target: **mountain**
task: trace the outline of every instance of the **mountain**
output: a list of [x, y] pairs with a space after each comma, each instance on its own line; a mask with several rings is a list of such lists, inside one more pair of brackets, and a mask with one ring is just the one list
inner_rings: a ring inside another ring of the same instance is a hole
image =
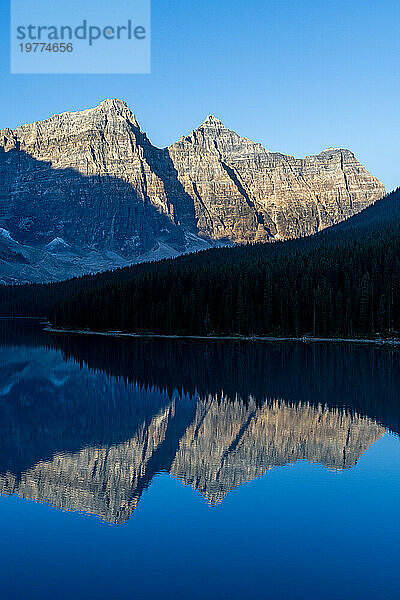
[[146, 260], [154, 260], [223, 244], [281, 240], [312, 234], [352, 216], [384, 195], [384, 186], [362, 166], [350, 151], [331, 148], [317, 155], [300, 159], [271, 152], [228, 129], [215, 117], [209, 116], [200, 127], [167, 148], [159, 149], [152, 145], [125, 102], [114, 99], [105, 101], [95, 108], [52, 116], [47, 120], [0, 131], [0, 227], [8, 234], [0, 237], [0, 279], [3, 283], [57, 280]]
[[352, 216], [384, 195], [384, 187], [378, 180], [371, 176], [350, 151], [341, 149], [331, 148], [317, 155], [299, 159], [265, 150], [261, 144], [252, 142], [227, 129], [220, 120], [210, 115], [199, 128], [167, 149], [182, 185], [193, 200], [197, 229], [202, 236], [238, 242], [284, 240], [312, 234]]
[[120, 256], [110, 251], [105, 253], [89, 248], [82, 249], [72, 245], [59, 238], [55, 238], [43, 247], [26, 245], [17, 242], [10, 234], [8, 230], [0, 229], [0, 284], [52, 281], [56, 278], [64, 279], [85, 274], [129, 265], [130, 261], [125, 260]]

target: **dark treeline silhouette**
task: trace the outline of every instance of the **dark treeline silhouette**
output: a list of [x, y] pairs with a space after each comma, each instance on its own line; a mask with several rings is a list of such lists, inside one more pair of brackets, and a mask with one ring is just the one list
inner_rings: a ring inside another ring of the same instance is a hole
[[377, 347], [333, 344], [269, 343], [257, 342], [169, 340], [165, 339], [141, 340], [128, 340], [64, 334], [56, 336], [56, 343], [66, 359], [148, 389], [157, 389], [168, 392], [171, 397], [175, 389], [181, 393], [203, 397], [217, 395], [229, 400], [239, 399], [245, 402], [251, 398], [260, 404], [278, 399], [294, 404], [322, 405], [368, 416], [396, 432], [400, 432], [400, 404], [398, 398], [400, 367], [397, 350], [389, 350]]
[[141, 265], [57, 284], [3, 288], [0, 293], [0, 314], [43, 315], [58, 326], [164, 334], [297, 336], [301, 335], [349, 337], [391, 333], [400, 329], [400, 189], [348, 221], [310, 238], [268, 245], [259, 244], [230, 248], [216, 249], [161, 262]]
[[[191, 340], [145, 339], [127, 339], [60, 334], [56, 335], [42, 330], [35, 321], [0, 321], [0, 348], [18, 347], [51, 349], [59, 352], [66, 363], [72, 362], [95, 373], [105, 375], [111, 380], [146, 391], [152, 390], [160, 394], [160, 403], [165, 395], [171, 399], [176, 391], [182, 397], [220, 397], [222, 402], [238, 400], [246, 402], [251, 398], [259, 404], [280, 400], [293, 405], [308, 404], [316, 407], [320, 405], [366, 416], [400, 434], [400, 406], [398, 394], [400, 375], [400, 367], [397, 350], [367, 345], [281, 343]], [[60, 420], [67, 410], [71, 411], [76, 427], [80, 421], [79, 412], [88, 399], [76, 392], [73, 401], [63, 405], [64, 399], [54, 400], [52, 395], [50, 410], [57, 425], [61, 429]], [[96, 407], [91, 408], [93, 419], [95, 414], [107, 415], [109, 411], [117, 410], [117, 396], [100, 402], [100, 390]], [[126, 423], [120, 430], [122, 438], [126, 435], [126, 428], [132, 424], [132, 418], [127, 416], [129, 411], [124, 400], [118, 410], [122, 411]], [[50, 417], [43, 414], [35, 423], [40, 430]], [[41, 398], [46, 405], [47, 392], [39, 380]], [[25, 386], [25, 398], [34, 395], [35, 391]], [[12, 412], [18, 408], [15, 403], [7, 409]], [[33, 404], [38, 405], [34, 410], [41, 410], [37, 399]], [[105, 438], [102, 432], [97, 441]], [[113, 421], [112, 412], [108, 418]]]

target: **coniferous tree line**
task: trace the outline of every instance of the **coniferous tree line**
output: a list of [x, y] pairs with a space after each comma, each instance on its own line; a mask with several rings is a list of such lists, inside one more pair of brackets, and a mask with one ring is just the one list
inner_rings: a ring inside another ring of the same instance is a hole
[[120, 330], [143, 333], [204, 335], [317, 336], [366, 336], [377, 333], [386, 334], [400, 330], [400, 211], [398, 207], [400, 194], [398, 190], [345, 223], [310, 238], [267, 245], [258, 244], [231, 248], [216, 249], [157, 263], [145, 264], [88, 277], [78, 278], [59, 284], [5, 288], [0, 291], [0, 309], [3, 314], [37, 314], [48, 317], [55, 325], [100, 330]]
[[[62, 350], [63, 356], [89, 368], [116, 377], [145, 389], [157, 389], [165, 391], [172, 397], [177, 390], [184, 394], [216, 397], [247, 402], [250, 398], [260, 404], [281, 398], [288, 402], [317, 406], [322, 405], [368, 416], [400, 433], [400, 404], [398, 400], [398, 384], [400, 369], [397, 352], [371, 345], [365, 345], [360, 348], [353, 345], [302, 344], [286, 342], [270, 344], [226, 340], [220, 341], [153, 338], [144, 342], [139, 338], [124, 338], [64, 335], [53, 334], [54, 347]], [[354, 376], [358, 385], [354, 387]], [[302, 381], [299, 386], [299, 373]]]

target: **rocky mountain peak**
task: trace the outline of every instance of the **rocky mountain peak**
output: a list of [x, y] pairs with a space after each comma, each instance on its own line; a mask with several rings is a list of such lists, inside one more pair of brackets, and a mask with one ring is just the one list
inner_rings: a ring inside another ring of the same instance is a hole
[[141, 130], [135, 116], [125, 101], [116, 98], [114, 99], [106, 99], [96, 106], [82, 111], [64, 113], [59, 116], [67, 115], [70, 120], [74, 122], [84, 122], [104, 124], [121, 123], [126, 122], [135, 128]]
[[204, 121], [198, 128], [199, 129], [207, 128], [218, 129], [227, 129], [221, 120], [213, 115], [208, 115], [206, 119]]
[[181, 252], [205, 244], [281, 240], [312, 234], [347, 218], [373, 203], [384, 195], [384, 186], [361, 165], [350, 151], [330, 148], [317, 155], [300, 159], [273, 152], [227, 128], [219, 118], [210, 114], [201, 125], [179, 141], [163, 150], [153, 147], [125, 101], [108, 97], [97, 106], [80, 111], [56, 114], [45, 120], [0, 131], [0, 224], [18, 244], [29, 245], [29, 253], [48, 252], [47, 244], [59, 238], [81, 250], [102, 252], [108, 261], [110, 252], [124, 263], [156, 252]]
[[123, 100], [116, 98], [108, 98], [104, 100], [95, 108], [97, 108], [102, 107], [108, 110], [114, 111], [123, 110], [128, 110], [130, 113], [130, 110], [127, 103]]
[[201, 125], [188, 136], [181, 137], [180, 142], [199, 145], [216, 155], [222, 160], [226, 160], [228, 156], [236, 155], [238, 157], [252, 155], [265, 154], [269, 152], [264, 149], [262, 145], [239, 135], [234, 131], [227, 128], [221, 120], [213, 115], [209, 115]]
[[68, 134], [72, 137], [76, 133], [80, 133], [88, 129], [106, 129], [107, 125], [126, 122], [135, 128], [140, 129], [134, 114], [130, 110], [126, 102], [118, 99], [106, 99], [98, 105], [94, 107], [78, 111], [68, 111], [56, 114], [44, 120], [20, 126], [14, 131], [7, 129], [3, 130], [0, 135], [5, 134], [8, 138], [12, 135], [25, 141], [29, 139], [60, 137]]
[[116, 99], [106, 99], [97, 106], [92, 109], [94, 111], [98, 111], [107, 113], [116, 117], [121, 117], [125, 118], [132, 123], [135, 127], [139, 128], [139, 125], [134, 114], [132, 112], [128, 105], [124, 100]]

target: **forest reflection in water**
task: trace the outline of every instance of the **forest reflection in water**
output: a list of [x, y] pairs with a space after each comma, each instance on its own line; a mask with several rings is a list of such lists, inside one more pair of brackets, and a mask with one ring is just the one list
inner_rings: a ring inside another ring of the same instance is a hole
[[119, 524], [129, 520], [143, 492], [159, 472], [166, 472], [198, 491], [211, 504], [221, 503], [230, 491], [267, 473], [269, 469], [304, 460], [337, 470], [351, 469], [372, 444], [384, 435], [387, 429], [399, 432], [400, 415], [398, 355], [396, 351], [370, 346], [287, 343], [282, 344], [215, 341], [121, 339], [46, 333], [36, 321], [4, 321], [0, 321], [0, 492], [49, 503], [63, 510], [92, 513], [109, 523]]

